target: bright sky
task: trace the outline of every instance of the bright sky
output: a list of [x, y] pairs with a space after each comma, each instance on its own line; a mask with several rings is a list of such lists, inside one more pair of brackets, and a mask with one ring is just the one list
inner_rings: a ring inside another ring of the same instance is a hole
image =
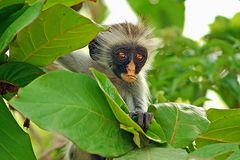
[[[236, 12], [240, 12], [240, 0], [186, 0], [185, 4], [186, 8], [185, 15], [185, 20], [184, 35], [193, 39], [198, 40], [204, 35], [208, 32], [208, 24], [212, 23], [213, 22], [216, 15], [222, 15], [228, 17], [232, 17]], [[137, 22], [137, 17], [128, 5], [126, 0], [105, 0], [106, 4], [107, 4], [110, 11], [110, 15], [109, 16], [104, 23], [107, 24], [117, 23], [121, 22], [128, 21], [135, 23]], [[160, 0], [156, 0], [154, 1], [159, 1], [160, 3]]]

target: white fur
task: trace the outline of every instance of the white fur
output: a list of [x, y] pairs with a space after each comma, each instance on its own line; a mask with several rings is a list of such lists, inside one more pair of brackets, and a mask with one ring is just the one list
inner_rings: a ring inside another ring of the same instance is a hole
[[103, 32], [99, 34], [97, 40], [100, 45], [101, 43], [101, 46], [97, 46], [101, 53], [98, 58], [101, 60], [97, 61], [102, 65], [108, 67], [107, 64], [112, 61], [111, 52], [112, 49], [117, 43], [118, 45], [123, 44], [134, 44], [142, 46], [146, 48], [148, 53], [148, 58], [146, 64], [142, 69], [142, 71], [149, 70], [151, 61], [154, 56], [154, 52], [156, 48], [159, 43], [158, 39], [152, 37], [152, 29], [150, 29], [141, 25], [138, 25], [139, 32], [132, 32], [131, 25], [128, 23], [126, 23], [128, 27], [126, 31], [126, 29], [123, 25], [119, 24], [113, 27], [109, 27], [109, 31]]

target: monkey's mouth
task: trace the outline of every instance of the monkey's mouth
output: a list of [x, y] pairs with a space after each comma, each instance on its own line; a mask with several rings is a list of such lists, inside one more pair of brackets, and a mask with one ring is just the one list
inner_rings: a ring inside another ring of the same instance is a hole
[[136, 75], [132, 75], [131, 73], [131, 75], [122, 73], [121, 76], [121, 78], [125, 81], [130, 83], [136, 81], [137, 78]]

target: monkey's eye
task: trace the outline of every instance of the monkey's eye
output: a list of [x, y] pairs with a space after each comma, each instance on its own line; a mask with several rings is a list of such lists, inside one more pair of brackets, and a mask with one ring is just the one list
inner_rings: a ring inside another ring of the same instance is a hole
[[122, 61], [126, 59], [126, 54], [122, 52], [119, 52], [117, 55], [118, 60]]
[[143, 60], [143, 56], [142, 55], [138, 53], [136, 56], [136, 59], [140, 62], [144, 61]]

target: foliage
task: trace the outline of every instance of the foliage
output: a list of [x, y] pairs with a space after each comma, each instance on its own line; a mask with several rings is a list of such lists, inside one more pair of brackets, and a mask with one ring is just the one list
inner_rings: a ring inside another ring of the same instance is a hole
[[238, 122], [240, 121], [239, 114], [240, 116], [240, 111], [239, 109], [225, 110], [209, 109], [207, 112], [207, 116], [211, 123], [209, 127], [208, 131], [198, 136], [198, 139], [196, 139], [196, 143], [198, 147], [213, 143], [226, 142], [234, 143], [235, 142], [240, 142], [240, 138], [239, 136], [240, 132], [239, 127], [240, 129], [240, 126]]
[[44, 6], [43, 10], [45, 10], [53, 6], [58, 4], [62, 4], [66, 6], [73, 6], [82, 2], [86, 0], [77, 0], [73, 1], [75, 0], [68, 1], [60, 0], [61, 1], [49, 0], [47, 1], [46, 2]]
[[[164, 106], [156, 108], [155, 114], [157, 122], [161, 121], [160, 126], [164, 126], [164, 133], [161, 128], [159, 130], [149, 130], [156, 135], [161, 135], [156, 139], [146, 133], [131, 119], [120, 108], [119, 103], [124, 106], [124, 103], [116, 91], [112, 93], [113, 87], [109, 80], [103, 75], [95, 70], [93, 70], [94, 75], [101, 88], [97, 87], [97, 83], [87, 76], [86, 75], [73, 73], [62, 71], [50, 72], [42, 76], [25, 87], [18, 92], [18, 96], [12, 99], [10, 102], [16, 109], [28, 117], [39, 126], [44, 129], [51, 131], [56, 131], [63, 134], [76, 143], [80, 148], [89, 152], [108, 157], [114, 157], [119, 156], [133, 149], [134, 147], [130, 134], [120, 129], [120, 124], [134, 129], [133, 130], [136, 134], [133, 141], [137, 144], [145, 144], [142, 138], [144, 136], [158, 143], [162, 143], [166, 141], [164, 135], [168, 136], [168, 132], [173, 132], [171, 140], [169, 143], [176, 147], [184, 147], [192, 143], [198, 134], [203, 132], [208, 127], [208, 120], [203, 120], [198, 124], [201, 119], [205, 117], [200, 109], [179, 104], [161, 104]], [[185, 133], [181, 130], [185, 130], [190, 126], [186, 125], [181, 127], [176, 127], [181, 125], [182, 121], [186, 124], [190, 122], [178, 119], [178, 115], [168, 116], [169, 108], [175, 108], [179, 113], [179, 118], [185, 111], [189, 112], [187, 118], [191, 122], [189, 125], [195, 125], [196, 129], [190, 134], [185, 135]], [[167, 115], [169, 120], [168, 121], [160, 119], [161, 115]], [[172, 122], [176, 122], [175, 127], [165, 127]], [[71, 114], [71, 116], [67, 120], [65, 117]], [[178, 137], [183, 139], [179, 142]], [[106, 93], [101, 92], [100, 88], [105, 92]], [[105, 147], [99, 147], [104, 144]], [[79, 83], [85, 84], [80, 86]], [[32, 111], [28, 110], [32, 107]], [[186, 136], [186, 140], [182, 138]], [[115, 102], [115, 98], [118, 102]], [[172, 142], [174, 138], [174, 144]], [[103, 97], [105, 94], [106, 98]]]
[[[214, 23], [210, 25], [211, 32], [205, 36], [203, 46], [194, 41], [181, 35], [181, 32], [176, 28], [169, 28], [162, 30], [161, 37], [163, 41], [163, 47], [159, 49], [159, 51], [153, 64], [154, 68], [151, 72], [149, 78], [152, 94], [155, 96], [152, 101], [167, 101], [165, 100], [174, 101], [180, 98], [184, 101], [188, 101], [193, 104], [197, 105], [201, 105], [207, 100], [206, 93], [209, 89], [216, 91], [230, 108], [235, 108], [239, 107], [240, 101], [240, 87], [238, 79], [238, 75], [240, 71], [239, 50], [239, 39], [236, 33], [240, 29], [231, 27], [231, 22], [237, 20], [239, 14], [236, 14], [231, 20], [224, 17], [217, 17]], [[164, 95], [166, 99], [160, 100], [162, 95]]]
[[16, 1], [11, 2], [11, 1], [8, 3], [2, 4], [1, 9], [1, 20], [0, 27], [1, 25], [0, 32], [0, 53], [4, 51], [9, 43], [10, 43], [16, 34], [18, 32], [33, 21], [35, 19], [36, 19], [40, 12], [43, 4], [43, 1], [39, 1], [32, 5], [33, 6], [25, 5], [24, 6], [23, 1], [18, 2]]
[[[133, 160], [137, 159], [140, 160], [144, 160], [149, 159], [150, 156], [152, 160], [158, 160], [160, 156], [162, 160], [175, 160], [177, 156], [178, 158], [178, 160], [186, 160], [188, 155], [187, 155], [186, 151], [179, 149], [168, 148], [150, 147], [151, 148], [147, 148], [134, 150], [130, 152], [126, 155], [122, 157], [118, 158], [114, 158], [114, 160]], [[171, 156], [169, 156], [169, 153], [171, 153]]]
[[[173, 103], [163, 103], [157, 105], [157, 109], [155, 112], [154, 117], [155, 115], [156, 120], [162, 127], [166, 136], [168, 143], [177, 148], [182, 148], [187, 146], [192, 143], [192, 142], [199, 134], [204, 132], [208, 129], [209, 121], [205, 118], [204, 111], [194, 106], [181, 104]], [[188, 133], [186, 135], [185, 132], [187, 129]]]
[[[0, 133], [1, 137], [0, 144], [0, 159], [17, 159], [32, 160], [36, 159], [31, 146], [29, 136], [16, 123], [17, 116], [10, 116], [7, 106], [14, 108], [41, 128], [50, 132], [56, 132], [67, 137], [83, 150], [92, 153], [121, 160], [138, 159], [177, 159], [181, 160], [194, 159], [226, 159], [231, 160], [240, 159], [239, 145], [240, 141], [240, 113], [238, 108], [240, 103], [240, 87], [238, 78], [240, 69], [239, 56], [240, 52], [240, 14], [238, 13], [231, 19], [220, 16], [216, 17], [215, 22], [210, 25], [210, 33], [203, 37], [203, 45], [195, 41], [183, 36], [182, 32], [184, 21], [184, 0], [149, 1], [145, 0], [137, 2], [128, 0], [129, 4], [136, 13], [156, 28], [156, 36], [161, 39], [163, 43], [158, 49], [152, 69], [148, 77], [153, 104], [148, 109], [154, 114], [154, 118], [147, 131], [143, 131], [129, 116], [128, 107], [122, 99], [117, 90], [106, 76], [95, 69], [91, 69], [93, 78], [84, 74], [67, 71], [48, 71], [48, 65], [53, 63], [55, 59], [77, 49], [83, 48], [100, 32], [107, 29], [74, 11], [71, 7], [75, 5], [80, 5], [80, 10], [85, 7], [81, 3], [91, 3], [92, 6], [97, 5], [93, 2], [84, 2], [87, 0], [71, 0], [65, 1], [47, 0], [44, 4], [44, 0], [12, 0], [10, 1], [0, 1], [0, 33], [0, 120], [1, 124]], [[206, 92], [210, 89], [216, 91], [230, 108], [225, 110], [213, 109], [206, 111], [202, 108], [193, 105], [201, 106], [207, 99]], [[100, 8], [88, 6], [93, 20], [99, 23], [106, 17], [107, 11], [103, 2], [99, 0], [97, 4]], [[184, 102], [188, 102], [192, 104], [172, 103], [180, 100]], [[51, 158], [56, 159], [56, 154]], [[37, 152], [37, 158], [41, 158]], [[5, 52], [9, 49], [9, 53]]]
[[[16, 39], [10, 46], [10, 60], [17, 61], [26, 62], [40, 66], [45, 66], [53, 62], [56, 58], [69, 52], [85, 46], [98, 32], [103, 31], [103, 28], [93, 24], [90, 20], [69, 9], [68, 7], [61, 5], [55, 5], [54, 7], [50, 8], [42, 13], [34, 22], [19, 33]], [[68, 19], [72, 19], [72, 23], [68, 23]], [[54, 31], [50, 29], [53, 26], [55, 26]], [[65, 45], [67, 41], [71, 45]], [[50, 52], [52, 54], [47, 54]], [[24, 43], [27, 41], [28, 43]]]
[[[67, 72], [65, 71], [57, 71], [55, 72], [51, 72], [30, 83], [28, 86], [20, 90], [17, 97], [10, 101], [10, 102], [15, 108], [28, 117], [40, 127], [50, 131], [56, 131], [63, 134], [78, 144], [80, 148], [89, 152], [106, 156], [117, 156], [125, 153], [132, 149], [133, 147], [131, 140], [131, 135], [120, 129], [119, 124], [112, 113], [110, 108], [108, 107], [108, 103], [98, 87], [96, 82], [86, 75]], [[79, 83], [85, 84], [80, 86]], [[31, 108], [32, 112], [28, 110]], [[68, 114], [70, 117], [66, 118]], [[35, 106], [32, 106], [33, 102]], [[86, 137], [92, 137], [87, 139]], [[107, 144], [103, 146], [102, 144]]]
[[[161, 0], [161, 2], [155, 1], [143, 0], [139, 3], [137, 3], [133, 0], [128, 0], [129, 3], [134, 10], [137, 14], [143, 16], [143, 19], [147, 21], [157, 27], [156, 32], [157, 33], [159, 33], [160, 29], [167, 27], [173, 26], [177, 26], [178, 27], [183, 28], [184, 20], [184, 13], [185, 9], [184, 2], [175, 0]], [[149, 11], [151, 11], [151, 14], [149, 14]]]
[[5, 159], [7, 160], [14, 159], [25, 160], [27, 159], [36, 160], [36, 158], [32, 150], [30, 139], [26, 133], [20, 128], [15, 120], [12, 116], [4, 102], [2, 98], [0, 98], [0, 112], [1, 110], [0, 121], [1, 125], [0, 132], [0, 136], [2, 137], [0, 141], [0, 149], [1, 159]]
[[0, 66], [0, 74], [1, 84], [7, 86], [5, 87], [9, 87], [4, 91], [2, 88], [2, 92], [1, 94], [4, 98], [9, 99], [13, 97], [15, 93], [11, 94], [11, 92], [17, 92], [18, 87], [23, 87], [25, 86], [33, 80], [44, 73], [42, 70], [35, 66], [27, 63], [19, 62], [7, 62], [9, 63], [5, 63]]
[[[239, 148], [238, 144], [234, 144], [230, 143], [226, 144], [222, 143], [215, 143], [217, 144], [212, 144], [199, 149], [199, 150], [196, 151], [191, 153], [189, 157], [195, 159], [205, 158], [208, 159], [231, 159], [232, 155], [230, 157], [229, 154], [232, 154], [233, 151], [234, 153], [234, 154], [239, 152]], [[238, 158], [239, 160], [239, 157]]]

